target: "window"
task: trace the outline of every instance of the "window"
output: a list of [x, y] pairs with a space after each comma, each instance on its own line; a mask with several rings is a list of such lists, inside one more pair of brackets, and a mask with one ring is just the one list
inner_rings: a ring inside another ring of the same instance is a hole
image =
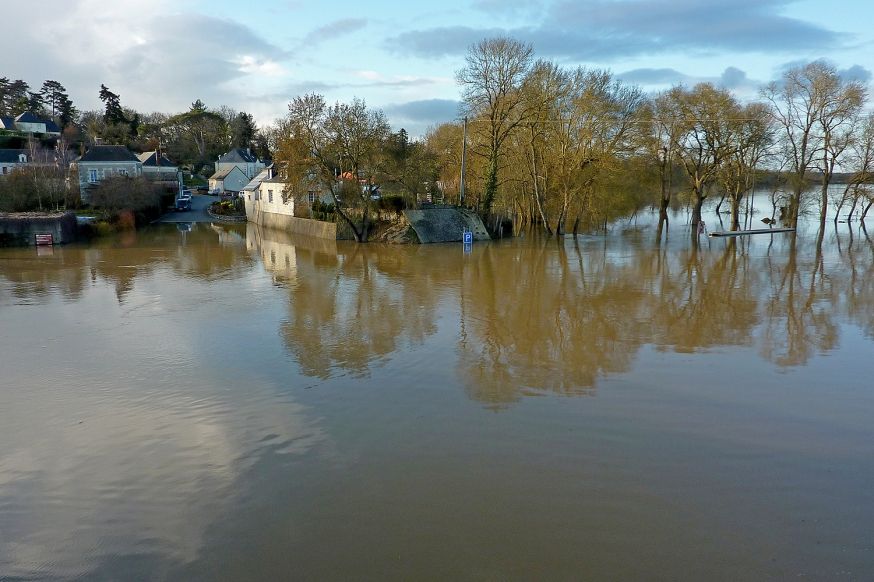
[[98, 181], [98, 170], [96, 169], [92, 169], [90, 170], [89, 171], [89, 181], [93, 183]]
[[27, 163], [27, 159], [26, 154], [19, 154], [19, 162], [22, 163]]
[[125, 169], [119, 169], [118, 173], [123, 176], [128, 176], [128, 171]]
[[2, 166], [2, 174], [5, 175], [8, 173], [8, 169], [5, 165], [3, 168]]
[[273, 202], [273, 190], [268, 190], [268, 202], [271, 203]]
[[308, 199], [309, 203], [314, 203], [316, 200], [316, 192], [312, 191], [308, 191]]

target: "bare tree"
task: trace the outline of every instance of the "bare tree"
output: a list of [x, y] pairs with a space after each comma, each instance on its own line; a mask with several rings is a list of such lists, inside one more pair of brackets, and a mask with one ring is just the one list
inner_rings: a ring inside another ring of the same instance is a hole
[[719, 89], [708, 83], [700, 83], [691, 90], [676, 87], [668, 92], [667, 97], [674, 103], [682, 123], [674, 143], [678, 158], [688, 178], [693, 201], [692, 220], [692, 236], [696, 235], [701, 216], [701, 209], [720, 168], [736, 147], [734, 120], [741, 117], [739, 104], [727, 90]]
[[473, 152], [487, 159], [487, 167], [481, 211], [485, 214], [490, 212], [497, 193], [500, 156], [504, 143], [511, 133], [530, 113], [526, 108], [521, 92], [521, 87], [532, 65], [532, 46], [503, 36], [484, 40], [469, 47], [464, 67], [456, 72], [456, 79], [462, 87], [462, 95], [466, 112], [481, 122], [473, 124], [474, 131], [483, 133], [482, 148], [473, 148]]
[[329, 191], [334, 201], [337, 213], [350, 228], [357, 242], [365, 242], [368, 237], [372, 199], [373, 176], [389, 131], [388, 125], [382, 112], [368, 110], [364, 102], [357, 99], [350, 104], [339, 103], [328, 107], [321, 95], [311, 94], [291, 100], [285, 129], [286, 135], [280, 139], [277, 160], [286, 171], [286, 186], [292, 192], [302, 184], [318, 181]]
[[741, 202], [744, 196], [754, 188], [757, 168], [773, 142], [773, 130], [771, 113], [767, 105], [760, 103], [751, 103], [742, 108], [739, 119], [732, 120], [736, 127], [733, 133], [735, 141], [719, 173], [719, 177], [723, 190], [729, 199], [731, 208], [731, 230], [738, 230], [740, 226], [739, 217]]
[[785, 215], [792, 225], [797, 225], [804, 191], [807, 186], [807, 174], [818, 158], [828, 160], [831, 156], [823, 152], [825, 145], [824, 128], [833, 127], [837, 117], [844, 115], [848, 103], [865, 96], [860, 83], [842, 81], [834, 66], [822, 61], [816, 61], [806, 65], [792, 68], [785, 72], [781, 80], [770, 83], [762, 91], [763, 97], [770, 102], [779, 129], [791, 187], [789, 202]]

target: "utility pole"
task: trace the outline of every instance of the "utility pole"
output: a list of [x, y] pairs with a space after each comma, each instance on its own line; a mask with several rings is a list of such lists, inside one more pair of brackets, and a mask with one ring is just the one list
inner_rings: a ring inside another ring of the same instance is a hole
[[467, 123], [467, 118], [466, 115], [463, 119], [463, 140], [462, 147], [461, 168], [460, 191], [460, 196], [459, 205], [463, 207], [464, 203], [465, 185], [466, 155], [466, 145]]

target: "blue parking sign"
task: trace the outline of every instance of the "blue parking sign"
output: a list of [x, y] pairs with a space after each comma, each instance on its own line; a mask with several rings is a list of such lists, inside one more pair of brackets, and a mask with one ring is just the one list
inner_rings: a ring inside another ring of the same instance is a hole
[[469, 231], [464, 231], [463, 234], [463, 243], [466, 245], [472, 244], [473, 240], [473, 233]]

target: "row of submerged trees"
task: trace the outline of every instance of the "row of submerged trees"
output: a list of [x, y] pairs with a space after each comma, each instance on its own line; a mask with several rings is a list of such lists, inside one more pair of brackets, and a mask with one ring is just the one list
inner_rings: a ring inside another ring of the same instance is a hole
[[[330, 189], [342, 219], [351, 225], [358, 240], [365, 240], [371, 199], [366, 182], [392, 183], [411, 199], [426, 189], [443, 194], [448, 201], [477, 209], [492, 227], [500, 218], [513, 217], [517, 228], [536, 226], [553, 235], [598, 228], [650, 205], [660, 210], [659, 237], [667, 221], [670, 206], [688, 203], [695, 234], [705, 200], [718, 199], [717, 211], [727, 202], [733, 230], [740, 228], [740, 216], [749, 193], [766, 178], [775, 193], [771, 202], [787, 224], [794, 226], [803, 210], [818, 202], [822, 223], [830, 205], [864, 217], [874, 201], [874, 117], [865, 111], [867, 92], [861, 82], [843, 79], [833, 65], [820, 61], [793, 68], [760, 91], [760, 100], [743, 103], [728, 90], [709, 83], [675, 87], [653, 96], [601, 69], [565, 68], [546, 60], [536, 60], [531, 46], [509, 38], [493, 38], [472, 45], [456, 78], [462, 90], [464, 120], [437, 125], [421, 142], [410, 142], [404, 133], [392, 133], [381, 111], [369, 111], [361, 101], [330, 106], [318, 94], [295, 98], [289, 105], [289, 113], [276, 130], [276, 158], [288, 171], [288, 191], [293, 195], [308, 191], [316, 180]], [[829, 187], [840, 171], [844, 188], [835, 196]], [[466, 144], [467, 158], [464, 185], [462, 181], [462, 139]], [[807, 194], [817, 184], [821, 194], [815, 199]], [[356, 180], [336, 179], [349, 174]]]
[[[470, 48], [463, 68], [457, 72], [467, 118], [469, 153], [467, 197], [485, 216], [493, 213], [512, 214], [523, 224], [536, 224], [553, 234], [598, 226], [652, 204], [654, 193], [660, 213], [660, 232], [677, 193], [690, 204], [693, 228], [701, 219], [701, 209], [706, 199], [715, 198], [729, 203], [732, 229], [739, 229], [742, 201], [765, 171], [775, 180], [784, 219], [793, 226], [809, 201], [804, 197], [814, 183], [820, 187], [820, 219], [824, 223], [830, 202], [839, 210], [847, 205], [851, 216], [860, 205], [863, 216], [870, 209], [874, 196], [871, 190], [874, 161], [874, 117], [864, 110], [868, 94], [862, 82], [843, 79], [832, 65], [819, 61], [790, 69], [782, 77], [761, 89], [759, 101], [743, 103], [728, 90], [704, 82], [691, 88], [678, 86], [652, 97], [605, 71], [581, 68], [567, 69], [545, 60], [535, 60], [531, 46], [508, 38], [486, 39]], [[460, 123], [438, 126], [427, 139], [437, 152], [459, 137]], [[440, 168], [446, 184], [459, 174], [456, 159], [444, 154]], [[830, 187], [838, 171], [850, 176], [836, 199], [830, 199]]]

